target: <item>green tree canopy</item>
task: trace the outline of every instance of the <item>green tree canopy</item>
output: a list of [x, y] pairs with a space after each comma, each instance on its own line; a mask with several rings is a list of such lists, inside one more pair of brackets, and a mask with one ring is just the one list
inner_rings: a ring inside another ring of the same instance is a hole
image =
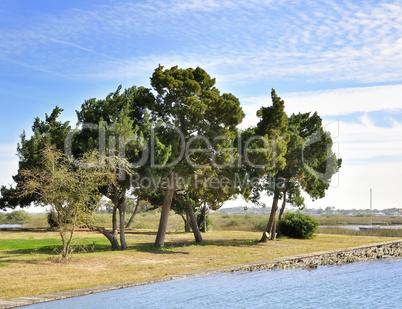
[[[45, 145], [48, 144], [54, 145], [55, 148], [59, 150], [64, 150], [64, 141], [71, 128], [69, 124], [69, 121], [63, 122], [57, 120], [63, 109], [56, 106], [50, 115], [45, 114], [45, 120], [40, 120], [40, 118], [36, 117], [32, 126], [32, 135], [28, 138], [25, 130], [21, 135], [21, 141], [17, 146], [17, 152], [19, 159], [19, 170], [34, 168], [42, 159], [42, 151]], [[23, 183], [19, 172], [12, 177], [16, 184], [16, 187], [10, 186], [11, 187], [2, 186], [1, 188], [0, 209], [13, 208], [17, 206], [25, 207], [40, 198], [35, 194], [16, 197], [20, 187]]]
[[[279, 216], [280, 220], [283, 216], [285, 207], [287, 202], [300, 208], [304, 207], [304, 199], [302, 196], [302, 191], [307, 193], [313, 199], [317, 199], [325, 196], [325, 192], [329, 187], [333, 175], [338, 172], [341, 165], [342, 160], [337, 158], [333, 150], [333, 142], [329, 133], [324, 130], [321, 117], [316, 113], [293, 114], [288, 118], [288, 130], [289, 140], [286, 153], [284, 157], [286, 161], [286, 166], [275, 175], [276, 180], [281, 180], [282, 186], [273, 188], [271, 183], [268, 181], [264, 183], [263, 188], [267, 193], [274, 195], [274, 204], [282, 197], [283, 201]], [[273, 240], [275, 237], [274, 225], [271, 225], [271, 230], [267, 230]]]
[[[158, 163], [165, 164], [170, 154], [170, 147], [162, 144], [156, 135], [152, 135], [151, 125], [148, 114], [147, 108], [154, 105], [154, 97], [149, 89], [134, 86], [123, 91], [120, 85], [115, 92], [111, 93], [104, 99], [91, 99], [84, 102], [77, 113], [79, 124], [82, 128], [73, 138], [71, 143], [72, 151], [77, 156], [88, 150], [98, 149], [101, 155], [120, 158], [119, 162], [125, 162], [129, 164], [135, 175], [127, 175], [125, 166], [116, 166], [115, 168], [118, 178], [113, 191], [109, 191], [107, 187], [101, 190], [102, 194], [113, 202], [114, 206], [112, 220], [112, 233], [101, 227], [93, 227], [102, 232], [110, 241], [113, 248], [127, 248], [124, 231], [125, 227], [125, 213], [126, 197], [130, 190], [138, 191], [142, 189], [138, 182], [142, 177], [155, 178], [155, 169], [149, 168], [152, 154]], [[150, 150], [151, 139], [153, 139], [153, 154]], [[120, 246], [117, 239], [118, 233], [120, 237]], [[119, 225], [117, 221], [117, 210], [119, 217]]]
[[215, 79], [210, 77], [204, 70], [198, 67], [194, 69], [181, 69], [176, 66], [169, 69], [159, 66], [154, 72], [151, 78], [151, 84], [157, 93], [155, 104], [151, 111], [154, 118], [162, 121], [161, 126], [163, 130], [163, 141], [172, 146], [172, 155], [169, 166], [166, 170], [169, 175], [169, 183], [165, 194], [158, 233], [155, 243], [156, 246], [163, 246], [167, 226], [168, 214], [176, 186], [177, 179], [181, 177], [185, 178], [194, 177], [195, 171], [204, 166], [215, 164], [229, 164], [235, 159], [233, 142], [237, 135], [236, 127], [244, 117], [239, 101], [233, 94], [221, 94], [215, 86]]

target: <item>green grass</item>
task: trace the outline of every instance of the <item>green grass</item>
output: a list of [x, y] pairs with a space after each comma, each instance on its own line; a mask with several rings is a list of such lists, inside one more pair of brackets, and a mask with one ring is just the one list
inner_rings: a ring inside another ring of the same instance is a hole
[[[55, 254], [59, 254], [62, 246], [62, 243], [60, 239], [52, 238], [44, 238], [40, 239], [28, 238], [4, 239], [0, 242], [0, 251], [25, 254], [36, 253]], [[110, 244], [106, 238], [102, 236], [98, 237], [82, 238], [78, 237], [74, 238], [73, 237], [72, 246], [75, 252], [85, 253], [99, 251], [110, 251]]]
[[46, 250], [46, 248], [54, 248], [52, 247], [61, 245], [61, 240], [59, 239], [3, 239], [0, 243], [0, 251], [13, 250], [24, 250], [28, 251], [41, 249], [39, 250]]
[[[257, 243], [262, 233], [246, 231], [213, 231], [202, 234], [204, 241], [200, 244], [195, 243], [192, 233], [168, 232], [164, 248], [155, 248], [153, 245], [157, 231], [131, 231], [126, 234], [128, 250], [111, 250], [110, 245], [106, 238], [99, 234], [91, 231], [80, 231], [75, 234], [74, 245], [76, 250], [68, 261], [61, 261], [56, 250], [61, 244], [56, 231], [25, 230], [27, 231], [1, 231], [0, 252], [0, 276], [5, 284], [0, 290], [0, 299], [7, 299], [22, 296], [27, 296], [107, 284], [152, 278], [202, 269], [238, 264], [281, 257], [336, 249], [391, 240], [390, 238], [366, 237], [343, 235], [318, 234], [314, 239], [302, 240], [283, 238], [265, 244]], [[244, 219], [253, 223], [255, 218]], [[227, 224], [233, 218], [225, 218]]]

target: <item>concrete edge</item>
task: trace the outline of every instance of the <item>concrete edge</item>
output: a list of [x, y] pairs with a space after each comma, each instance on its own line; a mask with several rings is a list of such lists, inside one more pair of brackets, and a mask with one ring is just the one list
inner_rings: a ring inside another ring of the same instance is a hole
[[186, 278], [220, 273], [240, 271], [247, 271], [259, 269], [266, 269], [266, 265], [279, 264], [285, 262], [315, 257], [332, 254], [345, 253], [353, 251], [378, 247], [382, 247], [387, 245], [400, 244], [402, 245], [402, 239], [384, 242], [332, 250], [277, 258], [269, 260], [263, 260], [241, 264], [225, 266], [201, 270], [192, 271], [173, 275], [167, 275], [162, 277], [138, 280], [134, 281], [99, 286], [58, 292], [25, 297], [21, 297], [5, 300], [0, 300], [0, 309], [11, 308], [56, 300], [102, 292], [160, 282]]

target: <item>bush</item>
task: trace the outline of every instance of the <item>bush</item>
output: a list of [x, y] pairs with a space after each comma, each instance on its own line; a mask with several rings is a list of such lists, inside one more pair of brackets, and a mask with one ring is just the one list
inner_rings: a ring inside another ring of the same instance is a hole
[[47, 215], [47, 221], [49, 225], [51, 228], [55, 228], [59, 227], [59, 225], [57, 221], [56, 222], [56, 217], [57, 215], [54, 210], [51, 210]]
[[17, 210], [10, 213], [6, 214], [6, 219], [12, 222], [23, 222], [29, 220], [31, 216], [30, 214], [23, 210]]
[[[202, 232], [206, 232], [204, 229], [204, 217], [203, 208], [201, 208], [199, 212], [197, 214], [196, 220], [200, 231]], [[211, 222], [208, 215], [206, 217], [206, 227], [207, 231], [210, 230], [211, 226]]]
[[281, 235], [287, 236], [292, 238], [296, 238], [305, 239], [312, 238], [314, 233], [318, 230], [319, 222], [311, 216], [305, 214], [299, 213], [286, 213], [283, 219], [278, 222], [278, 230]]

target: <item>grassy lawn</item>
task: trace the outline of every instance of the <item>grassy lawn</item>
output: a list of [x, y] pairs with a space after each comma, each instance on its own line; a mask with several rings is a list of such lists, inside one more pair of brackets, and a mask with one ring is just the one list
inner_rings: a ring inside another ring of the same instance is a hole
[[153, 244], [156, 234], [155, 230], [137, 230], [129, 231], [126, 236], [129, 249], [124, 251], [112, 251], [106, 238], [95, 232], [83, 231], [77, 232], [74, 239], [76, 250], [71, 259], [66, 262], [59, 259], [60, 240], [58, 232], [46, 231], [0, 231], [0, 299], [5, 299], [101, 285], [150, 278], [196, 270], [306, 253], [329, 250], [386, 241], [394, 238], [324, 234], [320, 233], [312, 240], [281, 239], [264, 244], [257, 243], [262, 233], [258, 231], [238, 231], [226, 230], [214, 231], [203, 234], [204, 243], [195, 245], [192, 233], [177, 232], [175, 224], [181, 226], [180, 217], [178, 221], [173, 220], [166, 238], [166, 246], [162, 249], [154, 249]]

